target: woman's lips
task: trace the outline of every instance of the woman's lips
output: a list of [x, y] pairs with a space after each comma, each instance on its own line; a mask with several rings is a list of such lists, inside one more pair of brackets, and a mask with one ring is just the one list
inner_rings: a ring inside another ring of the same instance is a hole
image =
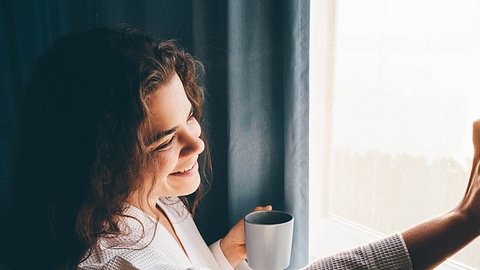
[[195, 162], [194, 166], [190, 169], [184, 172], [178, 172], [170, 174], [170, 175], [175, 176], [189, 176], [195, 174], [198, 170], [198, 162]]

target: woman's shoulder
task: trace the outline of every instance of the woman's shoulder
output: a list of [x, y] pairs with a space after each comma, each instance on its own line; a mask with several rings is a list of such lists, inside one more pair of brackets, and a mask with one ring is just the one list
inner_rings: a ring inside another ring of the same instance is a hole
[[[172, 250], [167, 247], [170, 239], [166, 231], [161, 228], [154, 217], [152, 217], [140, 209], [133, 206], [128, 206], [124, 211], [118, 222], [119, 233], [114, 235], [101, 237], [91, 249], [90, 253], [86, 255], [86, 259], [79, 265], [79, 269], [97, 269], [95, 266], [101, 266], [99, 269], [120, 269], [115, 267], [119, 265], [125, 265], [131, 263], [134, 265], [143, 265], [143, 260], [155, 260], [163, 263], [176, 265], [182, 262]], [[162, 208], [174, 224], [178, 224], [191, 219], [190, 214], [188, 210], [181, 200], [175, 197], [161, 198], [157, 201], [157, 205]], [[136, 269], [134, 268], [125, 268], [128, 269]], [[111, 268], [110, 265], [115, 266]]]
[[108, 235], [101, 237], [86, 256], [85, 260], [79, 265], [79, 269], [96, 269], [95, 266], [102, 266], [98, 269], [125, 269], [115, 267], [130, 263], [134, 265], [138, 264], [142, 265], [144, 259], [160, 259], [164, 262], [168, 262], [168, 257], [162, 251], [158, 249], [158, 245], [152, 245], [156, 238], [160, 238], [156, 221], [146, 213], [137, 208], [132, 206], [128, 206], [118, 221], [119, 232], [116, 234]]

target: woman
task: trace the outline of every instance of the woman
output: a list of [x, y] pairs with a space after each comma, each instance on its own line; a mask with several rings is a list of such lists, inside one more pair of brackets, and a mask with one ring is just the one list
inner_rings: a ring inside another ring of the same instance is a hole
[[[237, 223], [225, 237], [209, 247], [203, 241], [191, 217], [202, 195], [202, 185], [198, 165], [209, 166], [208, 150], [200, 125], [203, 95], [200, 83], [203, 72], [202, 65], [172, 42], [160, 42], [134, 29], [122, 28], [98, 28], [81, 34], [68, 36], [55, 43], [40, 60], [33, 76], [27, 96], [20, 134], [18, 138], [15, 176], [16, 240], [14, 264], [20, 268], [51, 269], [229, 269], [247, 269], [243, 222]], [[474, 239], [479, 233], [480, 216], [479, 179], [475, 165], [465, 198], [452, 212], [406, 231], [362, 247], [313, 262], [307, 269], [411, 269], [423, 269], [433, 267]], [[272, 210], [269, 205], [254, 210]], [[478, 152], [473, 163], [478, 164]]]

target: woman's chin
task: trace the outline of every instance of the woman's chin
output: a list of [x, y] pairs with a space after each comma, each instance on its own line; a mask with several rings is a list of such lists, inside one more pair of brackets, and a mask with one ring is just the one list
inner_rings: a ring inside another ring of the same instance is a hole
[[174, 177], [169, 181], [171, 185], [171, 192], [169, 193], [174, 193], [170, 196], [186, 196], [191, 194], [198, 190], [201, 181], [200, 180], [200, 176], [197, 172], [197, 176], [189, 177], [189, 179], [179, 179]]

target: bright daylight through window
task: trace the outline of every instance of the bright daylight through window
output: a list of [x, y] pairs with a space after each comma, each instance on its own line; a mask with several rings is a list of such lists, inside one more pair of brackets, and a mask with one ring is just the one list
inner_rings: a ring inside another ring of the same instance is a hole
[[[310, 50], [310, 252], [312, 257], [323, 256], [370, 241], [394, 232], [400, 232], [411, 226], [452, 209], [463, 196], [468, 180], [472, 158], [471, 123], [480, 116], [480, 1], [476, 0], [402, 0], [321, 0], [311, 1]], [[436, 269], [480, 269], [480, 241], [477, 240]]]

